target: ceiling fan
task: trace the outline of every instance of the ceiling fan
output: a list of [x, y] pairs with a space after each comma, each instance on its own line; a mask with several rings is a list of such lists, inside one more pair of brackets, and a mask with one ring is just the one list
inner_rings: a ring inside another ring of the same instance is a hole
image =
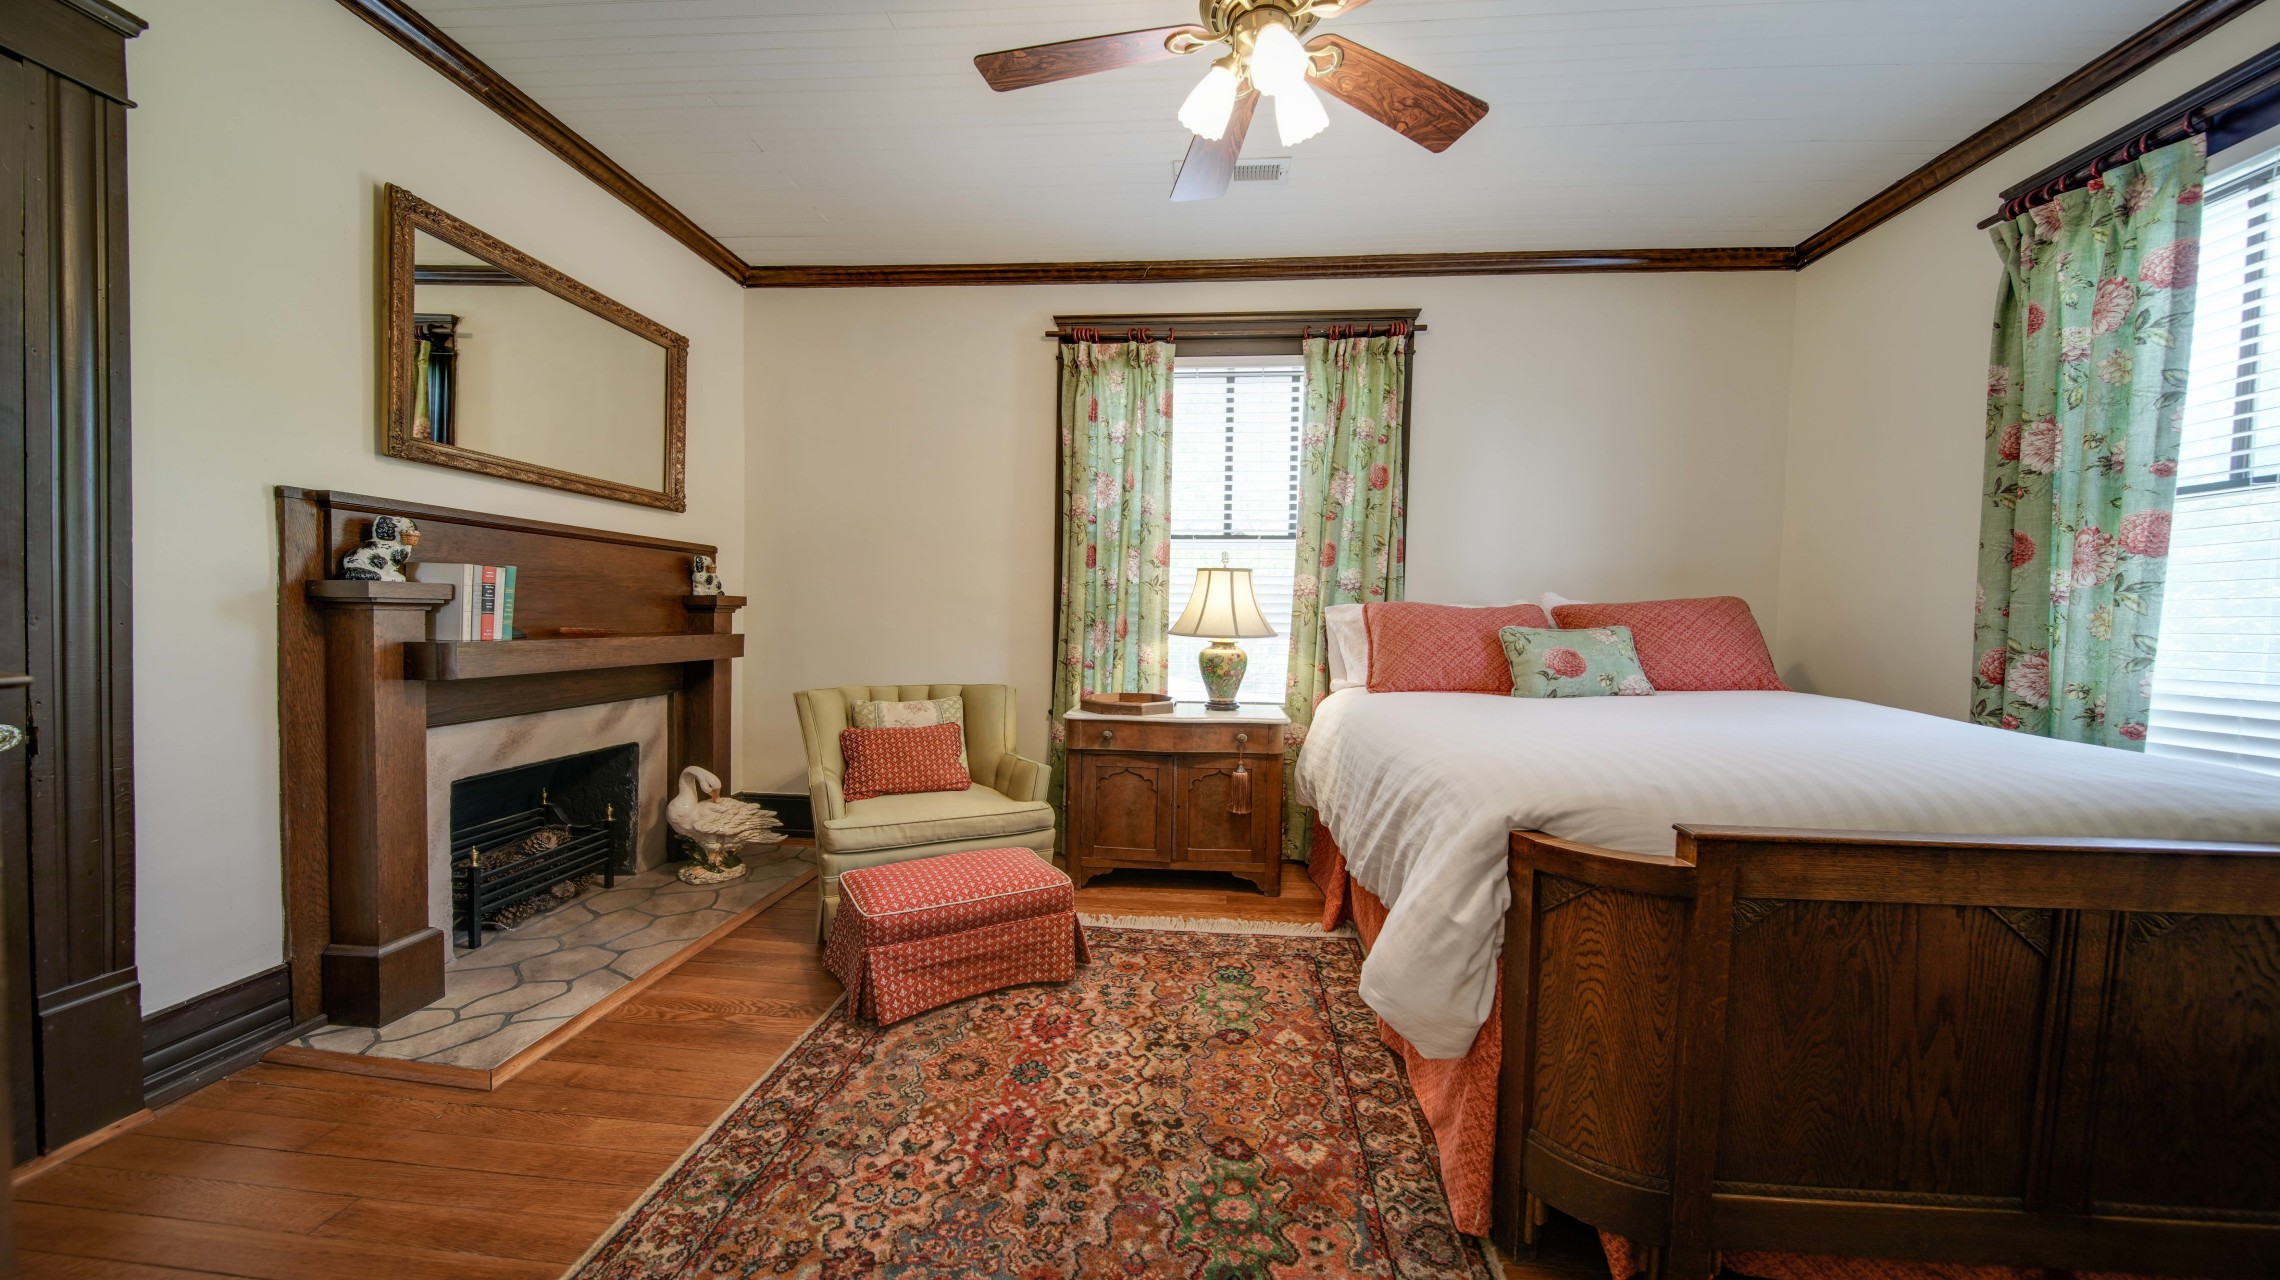
[[1318, 22], [1350, 13], [1370, 0], [1201, 0], [1201, 24], [1154, 28], [978, 55], [975, 64], [992, 88], [1000, 92], [1188, 55], [1215, 44], [1229, 46], [1182, 105], [1178, 117], [1195, 134], [1170, 194], [1175, 202], [1216, 198], [1226, 191], [1260, 96], [1274, 98], [1279, 139], [1288, 147], [1319, 133], [1330, 121], [1309, 81], [1435, 153], [1444, 151], [1489, 112], [1486, 102], [1341, 36], [1326, 34], [1301, 42]]

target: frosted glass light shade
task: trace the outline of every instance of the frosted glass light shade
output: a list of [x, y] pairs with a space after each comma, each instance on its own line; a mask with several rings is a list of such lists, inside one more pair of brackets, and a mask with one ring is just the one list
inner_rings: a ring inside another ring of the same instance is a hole
[[1289, 146], [1302, 142], [1323, 131], [1329, 123], [1329, 118], [1317, 94], [1307, 85], [1302, 84], [1274, 96], [1278, 132], [1282, 145]]
[[1180, 122], [1193, 133], [1208, 140], [1217, 141], [1224, 136], [1236, 101], [1239, 82], [1233, 70], [1222, 62], [1213, 65], [1188, 96], [1178, 112]]
[[1279, 21], [1269, 21], [1259, 27], [1249, 56], [1248, 65], [1253, 83], [1262, 91], [1273, 97], [1304, 87], [1311, 59], [1290, 28]]
[[1197, 570], [1197, 579], [1185, 610], [1169, 630], [1172, 635], [1228, 640], [1272, 636], [1278, 634], [1262, 615], [1255, 593], [1251, 569], [1238, 567], [1204, 567]]

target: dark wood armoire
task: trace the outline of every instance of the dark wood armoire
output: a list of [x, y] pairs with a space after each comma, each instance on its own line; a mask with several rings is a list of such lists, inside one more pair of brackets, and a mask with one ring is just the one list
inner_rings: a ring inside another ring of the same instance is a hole
[[0, 225], [0, 676], [28, 675], [29, 681], [0, 681], [0, 723], [24, 728], [29, 740], [0, 758], [0, 907], [15, 1160], [54, 1150], [143, 1108], [140, 993], [134, 958], [130, 501], [126, 163], [126, 43], [144, 23], [103, 0], [0, 0]]

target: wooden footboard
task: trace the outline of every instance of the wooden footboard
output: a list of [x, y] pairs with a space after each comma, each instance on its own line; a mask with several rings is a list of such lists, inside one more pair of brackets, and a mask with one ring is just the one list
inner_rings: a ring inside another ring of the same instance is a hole
[[1540, 1201], [1641, 1245], [1654, 1280], [1704, 1280], [1722, 1251], [1761, 1250], [2209, 1277], [2280, 1276], [2280, 846], [1973, 838], [1680, 826], [1676, 862], [1515, 832], [1504, 966], [1505, 1037], [1496, 1192], [1497, 1239], [1517, 1248]]

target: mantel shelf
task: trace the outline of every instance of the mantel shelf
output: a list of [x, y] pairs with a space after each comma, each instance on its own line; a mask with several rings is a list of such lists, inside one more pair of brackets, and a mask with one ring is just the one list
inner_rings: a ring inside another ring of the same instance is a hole
[[428, 641], [405, 644], [406, 678], [427, 681], [452, 681], [615, 668], [719, 661], [743, 656], [744, 636], [733, 633], [711, 634], [667, 634], [476, 642]]

